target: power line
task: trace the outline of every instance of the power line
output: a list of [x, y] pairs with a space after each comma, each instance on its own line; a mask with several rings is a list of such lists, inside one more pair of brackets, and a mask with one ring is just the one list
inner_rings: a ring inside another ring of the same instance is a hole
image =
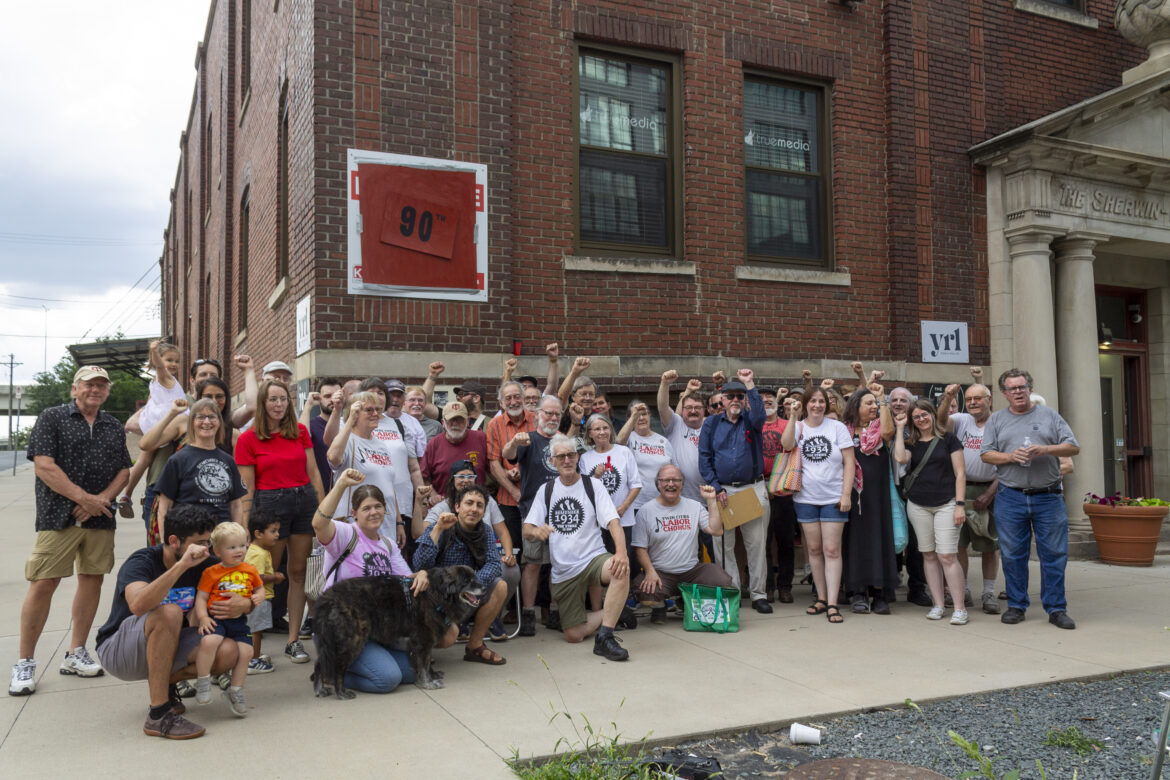
[[[61, 336], [37, 334], [22, 334], [0, 333], [0, 337], [5, 338], [24, 338], [58, 340], [62, 340], [79, 341], [85, 337], [85, 333], [81, 336]], [[157, 336], [159, 334], [137, 334], [135, 335], [124, 335], [122, 338], [126, 339], [149, 338]]]
[[66, 236], [46, 234], [7, 232], [0, 232], [0, 243], [40, 245], [45, 246], [90, 246], [113, 247], [148, 246], [159, 246], [162, 242], [162, 238], [146, 241], [104, 237], [82, 236]]
[[139, 293], [132, 304], [123, 307], [123, 315], [105, 328], [106, 333], [116, 332], [120, 329], [129, 329], [130, 324], [135, 324], [143, 315], [147, 309], [147, 302], [149, 302], [149, 308], [153, 309], [161, 283], [161, 274], [146, 288]]
[[129, 294], [134, 291], [146, 276], [158, 268], [157, 261], [152, 261], [147, 268], [131, 287], [123, 295], [107, 312], [99, 317], [95, 322], [86, 332], [83, 337], [96, 328], [98, 324], [105, 320], [107, 316], [113, 312], [118, 311], [118, 308]]
[[0, 293], [0, 297], [34, 301], [57, 302], [82, 303], [92, 303], [93, 299], [66, 299], [25, 296], [4, 293]]

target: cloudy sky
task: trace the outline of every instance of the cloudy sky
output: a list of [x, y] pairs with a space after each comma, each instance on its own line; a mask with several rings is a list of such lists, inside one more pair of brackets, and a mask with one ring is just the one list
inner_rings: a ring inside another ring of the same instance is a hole
[[195, 83], [194, 59], [211, 4], [205, 0], [89, 2], [7, 4], [0, 48], [0, 103], [6, 118], [0, 125], [0, 276], [0, 383], [8, 384], [8, 354], [15, 354], [17, 383], [30, 381], [33, 375], [60, 358], [69, 344], [122, 332], [129, 336], [158, 335], [158, 265], [179, 153], [178, 142], [187, 117]]

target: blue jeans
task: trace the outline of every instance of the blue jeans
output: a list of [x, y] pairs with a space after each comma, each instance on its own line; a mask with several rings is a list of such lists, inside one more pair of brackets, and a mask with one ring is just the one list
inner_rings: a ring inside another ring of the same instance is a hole
[[143, 519], [149, 536], [150, 531], [151, 513], [156, 496], [154, 489], [154, 485], [149, 485], [145, 487], [142, 501]]
[[367, 642], [361, 653], [345, 674], [344, 681], [347, 688], [368, 693], [390, 693], [403, 682], [413, 683], [416, 677], [407, 654], [401, 651], [391, 651], [374, 642]]
[[997, 490], [995, 501], [995, 516], [1009, 607], [1026, 610], [1030, 603], [1028, 594], [1030, 543], [1034, 533], [1041, 574], [1041, 600], [1046, 613], [1065, 611], [1067, 607], [1064, 582], [1068, 551], [1068, 522], [1063, 495], [1051, 493], [1026, 495], [1020, 491], [1001, 485]]

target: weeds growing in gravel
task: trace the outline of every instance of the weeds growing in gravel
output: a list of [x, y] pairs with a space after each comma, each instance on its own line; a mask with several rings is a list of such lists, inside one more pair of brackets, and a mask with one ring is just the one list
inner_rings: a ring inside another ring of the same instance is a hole
[[[1017, 766], [1001, 775], [997, 774], [995, 764], [1007, 758], [1001, 756], [993, 758], [985, 756], [977, 741], [967, 739], [954, 730], [948, 730], [947, 734], [951, 743], [958, 748], [965, 757], [977, 763], [977, 769], [962, 770], [951, 754], [950, 750], [919, 705], [907, 698], [904, 704], [919, 714], [934, 735], [944, 754], [951, 762], [957, 772], [956, 777], [962, 780], [981, 777], [990, 780], [1019, 780], [1022, 770], [1017, 760]], [[1038, 758], [1036, 764], [1041, 780], [1046, 780], [1046, 775], [1042, 764]], [[1019, 731], [1018, 714], [1014, 713], [1017, 721], [1017, 734]], [[1019, 755], [1019, 746], [1017, 742], [1017, 755]], [[1076, 780], [1075, 769], [1072, 780]]]
[[[612, 736], [606, 735], [603, 729], [595, 728], [587, 716], [580, 712], [576, 717], [570, 713], [563, 694], [545, 659], [538, 654], [556, 689], [560, 707], [549, 700], [548, 705], [550, 726], [564, 719], [571, 727], [571, 736], [560, 735], [553, 747], [554, 753], [562, 749], [566, 750], [545, 763], [535, 764], [521, 759], [517, 748], [513, 746], [509, 765], [518, 776], [527, 780], [646, 780], [659, 776], [647, 761], [645, 744], [649, 734], [637, 742], [626, 745], [620, 744], [621, 734], [617, 730], [616, 716], [608, 725], [614, 730]], [[539, 708], [544, 708], [524, 690], [525, 695]], [[624, 697], [617, 707], [619, 713], [624, 703]], [[508, 681], [519, 687], [516, 681]]]
[[1041, 744], [1047, 746], [1072, 748], [1079, 755], [1084, 756], [1103, 749], [1104, 745], [1102, 741], [1084, 736], [1077, 727], [1073, 726], [1062, 730], [1053, 729], [1048, 731], [1045, 738]]

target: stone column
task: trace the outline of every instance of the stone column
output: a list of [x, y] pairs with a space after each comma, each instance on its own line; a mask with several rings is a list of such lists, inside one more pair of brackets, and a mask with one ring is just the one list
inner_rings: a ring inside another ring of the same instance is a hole
[[1075, 471], [1063, 480], [1070, 527], [1070, 545], [1091, 539], [1091, 526], [1082, 509], [1084, 494], [1089, 491], [1102, 494], [1104, 465], [1098, 341], [1093, 264], [1095, 246], [1108, 237], [1081, 233], [1072, 233], [1054, 244], [1056, 256], [1056, 354], [1062, 402], [1058, 409], [1072, 429], [1080, 445], [1080, 454], [1074, 459]]
[[[1059, 409], [1059, 391], [1055, 341], [1054, 316], [1050, 262], [1052, 240], [1065, 232], [1041, 228], [1021, 228], [1006, 233], [1011, 259], [1013, 358], [1014, 367], [1028, 371], [1034, 379], [1033, 391], [1042, 395], [1051, 406]], [[996, 395], [996, 408], [1002, 408], [1005, 402], [996, 387], [993, 391]]]

